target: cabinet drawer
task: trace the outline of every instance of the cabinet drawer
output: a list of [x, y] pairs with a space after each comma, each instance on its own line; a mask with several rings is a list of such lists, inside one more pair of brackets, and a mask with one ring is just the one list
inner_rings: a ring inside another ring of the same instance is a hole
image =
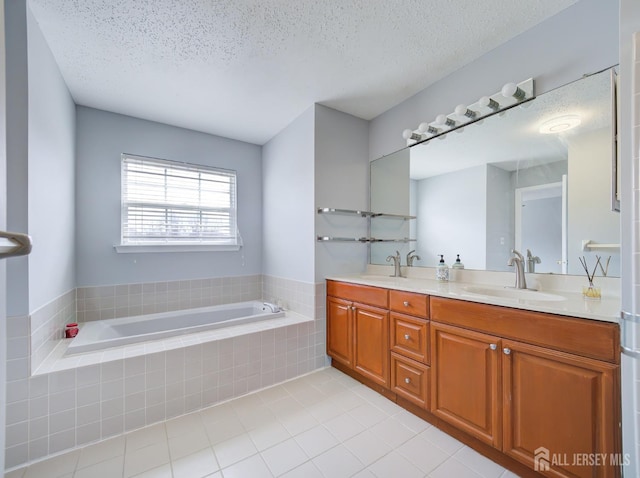
[[352, 301], [371, 305], [383, 308], [388, 308], [388, 290], [386, 289], [355, 284], [333, 281], [327, 281], [327, 295], [341, 298]]
[[429, 364], [428, 341], [429, 334], [428, 329], [429, 325], [428, 320], [391, 312], [391, 327], [390, 332], [391, 346], [391, 350], [404, 356], [428, 365]]
[[600, 322], [594, 320], [566, 317], [544, 313], [436, 297], [430, 301], [431, 321], [455, 325], [502, 337], [509, 338], [536, 345], [600, 360], [619, 363], [620, 355], [619, 329], [617, 324]]
[[429, 296], [422, 294], [394, 290], [390, 290], [389, 295], [390, 309], [394, 311], [424, 318], [428, 318], [429, 302]]
[[391, 355], [391, 389], [399, 395], [423, 408], [428, 409], [430, 404], [428, 403], [429, 393], [430, 370], [428, 366], [400, 356], [392, 352]]

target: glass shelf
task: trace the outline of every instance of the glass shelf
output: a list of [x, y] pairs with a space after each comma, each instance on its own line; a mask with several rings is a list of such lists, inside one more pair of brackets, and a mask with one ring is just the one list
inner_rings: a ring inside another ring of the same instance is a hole
[[344, 242], [377, 243], [381, 242], [398, 243], [402, 243], [415, 242], [416, 239], [405, 238], [399, 239], [382, 239], [370, 237], [351, 238], [345, 237], [319, 236], [317, 236], [317, 242]]
[[395, 218], [407, 220], [414, 219], [417, 217], [415, 216], [409, 216], [403, 215], [382, 213], [378, 213], [367, 211], [354, 210], [331, 208], [318, 208], [317, 211], [318, 214], [327, 214], [348, 215], [364, 217], [374, 217]]

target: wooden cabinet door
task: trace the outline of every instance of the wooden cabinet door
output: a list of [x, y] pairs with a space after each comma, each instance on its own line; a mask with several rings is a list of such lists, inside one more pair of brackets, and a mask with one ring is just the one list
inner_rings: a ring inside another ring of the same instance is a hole
[[327, 354], [335, 360], [347, 366], [352, 367], [353, 361], [353, 335], [352, 308], [352, 303], [344, 300], [332, 297], [327, 297], [327, 335], [326, 340]]
[[355, 310], [353, 310], [354, 332], [354, 356], [353, 365], [354, 369], [373, 381], [388, 388], [389, 384], [389, 313], [385, 310], [359, 304], [355, 304]]
[[[611, 458], [620, 448], [616, 446], [619, 433], [617, 403], [619, 399], [616, 395], [618, 366], [582, 357], [512, 341], [504, 340], [502, 347], [504, 422], [503, 452], [535, 469], [535, 454], [550, 461], [549, 470], [542, 473], [548, 477], [619, 477], [619, 467], [611, 466]], [[576, 459], [598, 456], [592, 454], [604, 454], [609, 466], [592, 466], [586, 460], [579, 464]]]
[[501, 448], [501, 414], [500, 351], [501, 343], [499, 338], [456, 327], [431, 322], [431, 410], [433, 414], [486, 443], [497, 448]]

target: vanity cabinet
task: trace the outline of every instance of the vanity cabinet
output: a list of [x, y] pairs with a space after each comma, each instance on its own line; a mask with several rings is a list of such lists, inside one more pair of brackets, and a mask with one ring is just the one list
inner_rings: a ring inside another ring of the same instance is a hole
[[389, 326], [388, 293], [386, 289], [329, 281], [327, 285], [327, 354], [333, 359], [383, 387], [388, 388], [390, 379], [389, 360]]
[[[327, 351], [336, 367], [363, 382], [397, 403], [522, 476], [613, 478], [621, 475], [615, 460], [621, 460], [619, 363], [620, 357], [619, 328], [616, 324], [510, 308], [336, 281], [327, 281]], [[536, 472], [536, 458], [549, 458], [549, 469]], [[587, 462], [597, 456], [606, 458], [607, 465], [592, 466]]]
[[544, 475], [554, 477], [619, 477], [619, 469], [615, 466], [589, 466], [586, 462], [574, 463], [576, 458], [605, 456], [608, 463], [620, 449], [619, 434], [619, 374], [617, 329], [615, 325], [447, 299], [432, 298], [432, 413], [442, 419], [533, 469], [536, 456], [547, 449], [551, 463]]

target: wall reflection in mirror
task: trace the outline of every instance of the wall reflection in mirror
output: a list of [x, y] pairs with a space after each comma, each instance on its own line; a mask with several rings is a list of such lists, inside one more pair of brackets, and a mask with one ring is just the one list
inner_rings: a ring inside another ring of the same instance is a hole
[[512, 248], [530, 256], [529, 272], [584, 274], [578, 258], [584, 256], [590, 264], [595, 264], [596, 255], [609, 260], [608, 276], [619, 276], [620, 214], [614, 210], [616, 178], [614, 136], [613, 76], [609, 70], [584, 78], [542, 95], [524, 104], [494, 115], [460, 129], [402, 150], [371, 163], [371, 210], [378, 212], [417, 216], [412, 220], [372, 218], [371, 235], [378, 238], [407, 238], [416, 240], [403, 243], [372, 243], [371, 248], [371, 264], [386, 264], [385, 258], [399, 249], [403, 257], [413, 248], [421, 258], [413, 266], [434, 267], [442, 253], [450, 266], [458, 254], [467, 269], [502, 271], [512, 270], [507, 264]]

